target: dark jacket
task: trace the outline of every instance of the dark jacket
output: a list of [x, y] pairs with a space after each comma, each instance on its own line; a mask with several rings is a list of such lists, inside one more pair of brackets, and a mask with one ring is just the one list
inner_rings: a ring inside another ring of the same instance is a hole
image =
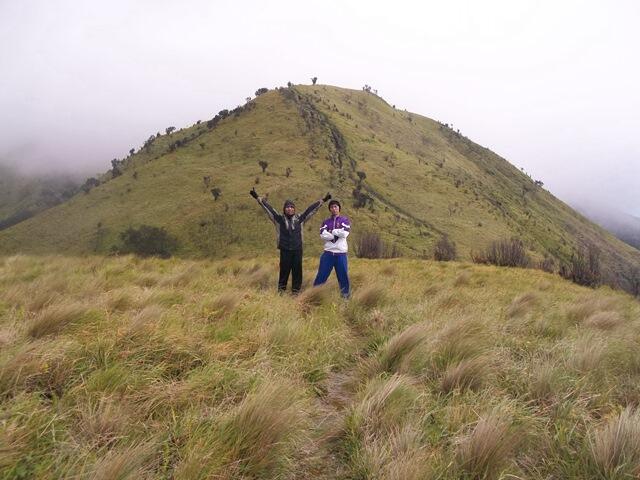
[[301, 214], [295, 214], [289, 218], [283, 213], [278, 213], [262, 198], [258, 198], [257, 200], [276, 227], [277, 243], [277, 248], [281, 250], [302, 250], [303, 242], [303, 229], [304, 223], [315, 214], [323, 203], [321, 199], [311, 205]]

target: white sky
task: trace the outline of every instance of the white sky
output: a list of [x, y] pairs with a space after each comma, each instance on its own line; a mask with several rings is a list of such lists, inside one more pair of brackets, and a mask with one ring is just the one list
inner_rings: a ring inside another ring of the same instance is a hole
[[372, 85], [390, 104], [452, 124], [467, 136], [523, 168], [564, 200], [588, 199], [612, 204], [640, 216], [640, 2], [631, 0], [589, 1], [565, 0], [545, 1], [341, 1], [305, 2], [295, 1], [113, 0], [103, 2], [75, 0], [0, 0], [0, 161], [44, 168], [70, 168], [87, 174], [108, 169], [111, 158], [124, 156], [131, 147], [138, 148], [149, 135], [172, 125], [179, 128], [209, 118], [222, 109], [241, 104], [259, 88], [309, 82], [316, 75], [321, 83], [353, 88]]

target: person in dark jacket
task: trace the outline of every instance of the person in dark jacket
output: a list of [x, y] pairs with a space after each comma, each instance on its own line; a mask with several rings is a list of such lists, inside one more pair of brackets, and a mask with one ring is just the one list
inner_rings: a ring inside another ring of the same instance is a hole
[[324, 198], [311, 204], [302, 214], [296, 214], [294, 201], [288, 200], [284, 202], [282, 215], [274, 210], [272, 206], [252, 188], [250, 195], [256, 199], [276, 228], [277, 247], [280, 251], [280, 266], [278, 286], [278, 291], [285, 292], [290, 274], [292, 272], [292, 293], [297, 294], [300, 290], [302, 282], [303, 227], [305, 222], [317, 212], [323, 203], [332, 197], [328, 192]]

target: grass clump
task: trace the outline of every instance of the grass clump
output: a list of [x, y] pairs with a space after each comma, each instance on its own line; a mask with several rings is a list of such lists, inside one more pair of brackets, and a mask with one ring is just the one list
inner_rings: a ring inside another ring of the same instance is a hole
[[489, 365], [486, 359], [482, 357], [473, 357], [448, 366], [443, 375], [440, 381], [440, 390], [444, 393], [449, 393], [456, 389], [465, 390], [463, 389], [477, 390], [482, 386], [486, 373], [489, 368]]
[[480, 418], [468, 434], [462, 437], [457, 445], [455, 459], [457, 468], [466, 478], [477, 479], [488, 479], [497, 478], [504, 467], [511, 458], [516, 446], [517, 437], [511, 426], [511, 421], [504, 415], [495, 409]]
[[52, 305], [44, 309], [34, 318], [28, 324], [26, 330], [27, 334], [32, 338], [40, 338], [48, 335], [52, 335], [60, 332], [67, 326], [81, 321], [87, 316], [88, 312], [87, 307], [80, 303], [61, 303]]
[[618, 414], [609, 419], [600, 427], [594, 430], [589, 439], [589, 448], [596, 471], [602, 478], [609, 479], [637, 478], [640, 473], [640, 413], [636, 410], [627, 408]]
[[293, 445], [299, 440], [305, 420], [302, 404], [297, 393], [291, 386], [276, 383], [263, 385], [249, 395], [234, 409], [222, 421], [218, 435], [220, 454], [224, 459], [224, 465], [239, 476], [260, 477], [271, 477], [276, 476], [279, 468], [285, 465], [293, 452]]
[[507, 317], [515, 317], [520, 316], [531, 310], [539, 301], [539, 296], [532, 292], [528, 292], [517, 297], [513, 300], [507, 309]]

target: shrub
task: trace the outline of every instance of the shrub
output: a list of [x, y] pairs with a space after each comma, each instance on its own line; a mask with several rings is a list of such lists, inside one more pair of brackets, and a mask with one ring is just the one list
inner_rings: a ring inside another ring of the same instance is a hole
[[476, 263], [491, 264], [499, 266], [518, 267], [525, 268], [529, 266], [530, 260], [527, 254], [522, 241], [516, 238], [508, 240], [501, 240], [492, 242], [488, 248], [480, 252], [471, 252], [472, 260]]
[[123, 244], [118, 251], [121, 253], [131, 253], [142, 256], [158, 256], [162, 258], [169, 258], [177, 248], [177, 240], [167, 232], [164, 228], [146, 225], [142, 225], [137, 228], [130, 227], [119, 235]]
[[435, 246], [434, 253], [434, 259], [438, 261], [448, 261], [455, 260], [456, 256], [456, 247], [455, 242], [450, 240], [447, 234], [444, 234], [438, 241]]
[[572, 281], [577, 284], [585, 286], [594, 287], [598, 286], [601, 282], [600, 253], [598, 249], [593, 245], [589, 245], [585, 250], [574, 252], [568, 265], [562, 265], [560, 269], [560, 275]]
[[399, 252], [395, 246], [390, 247], [384, 243], [379, 234], [375, 232], [365, 232], [357, 238], [355, 244], [355, 252], [357, 257], [362, 258], [368, 258], [372, 259], [377, 258], [394, 258], [399, 256]]
[[256, 98], [257, 97], [263, 94], [268, 92], [268, 89], [264, 87], [263, 88], [259, 88], [255, 93]]
[[261, 168], [263, 173], [265, 173], [267, 166], [268, 168], [269, 163], [263, 160], [261, 160], [257, 162]]
[[539, 261], [538, 265], [538, 269], [542, 270], [549, 273], [553, 273], [555, 272], [555, 268], [556, 266], [554, 258], [549, 256], [545, 256], [543, 260]]

